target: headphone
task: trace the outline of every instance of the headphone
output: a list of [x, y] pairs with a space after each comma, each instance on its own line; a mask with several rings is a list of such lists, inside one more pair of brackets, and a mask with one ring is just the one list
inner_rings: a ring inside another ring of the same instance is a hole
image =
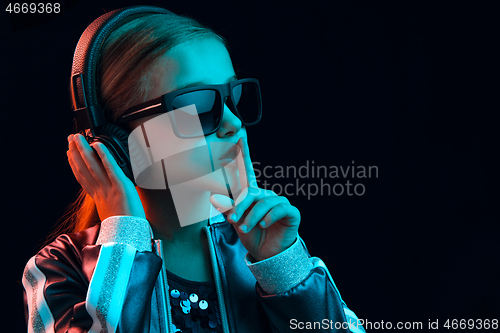
[[162, 7], [152, 6], [132, 6], [105, 13], [92, 22], [83, 33], [79, 40], [75, 50], [72, 67], [70, 87], [72, 102], [72, 107], [74, 118], [75, 132], [84, 134], [89, 143], [95, 141], [103, 143], [110, 152], [126, 176], [136, 185], [131, 166], [128, 142], [129, 131], [111, 122], [106, 116], [103, 107], [98, 102], [97, 71], [97, 64], [101, 47], [108, 36], [118, 26], [144, 14], [174, 14]]

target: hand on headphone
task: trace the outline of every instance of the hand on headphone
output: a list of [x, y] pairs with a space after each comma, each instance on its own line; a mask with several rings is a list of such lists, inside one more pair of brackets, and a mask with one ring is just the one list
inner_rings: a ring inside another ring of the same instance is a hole
[[144, 210], [139, 196], [132, 181], [125, 175], [103, 143], [95, 142], [90, 145], [81, 134], [76, 134], [68, 136], [69, 148], [67, 152], [68, 160], [72, 170], [77, 180], [83, 188], [94, 200], [101, 221], [109, 217], [119, 215], [146, 218]]

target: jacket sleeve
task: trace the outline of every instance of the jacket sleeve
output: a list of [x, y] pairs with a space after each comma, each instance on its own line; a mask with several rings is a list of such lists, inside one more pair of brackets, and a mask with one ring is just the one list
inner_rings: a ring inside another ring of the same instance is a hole
[[85, 246], [80, 252], [68, 235], [62, 235], [29, 260], [25, 268], [22, 279], [28, 332], [145, 332], [149, 332], [151, 299], [152, 292], [161, 266], [161, 258], [151, 251], [151, 230], [147, 220], [133, 217], [115, 216], [102, 221], [96, 244]]
[[288, 249], [277, 255], [262, 261], [255, 262], [248, 252], [245, 259], [249, 268], [257, 280], [256, 289], [261, 303], [268, 317], [271, 326], [274, 332], [287, 332], [291, 330], [300, 329], [328, 332], [350, 332], [355, 333], [366, 332], [354, 312], [350, 310], [342, 299], [338, 290], [326, 266], [320, 258], [310, 256], [301, 238], [299, 236], [294, 244]]

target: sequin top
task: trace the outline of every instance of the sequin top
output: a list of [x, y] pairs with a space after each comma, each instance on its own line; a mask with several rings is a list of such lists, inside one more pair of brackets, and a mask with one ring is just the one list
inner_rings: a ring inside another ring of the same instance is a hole
[[222, 329], [215, 285], [213, 280], [205, 282], [190, 281], [176, 275], [167, 270], [167, 277], [169, 289], [171, 311], [174, 325], [173, 332], [203, 333], [222, 332]]

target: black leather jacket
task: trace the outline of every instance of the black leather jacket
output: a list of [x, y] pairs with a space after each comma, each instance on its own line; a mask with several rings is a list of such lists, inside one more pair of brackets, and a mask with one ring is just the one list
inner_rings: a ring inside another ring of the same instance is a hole
[[[78, 233], [60, 236], [28, 261], [23, 275], [24, 297], [28, 332], [175, 332], [170, 313], [166, 271], [162, 264], [161, 241], [151, 239], [151, 249], [143, 251], [144, 238], [136, 228], [132, 233], [112, 231], [111, 239], [102, 236], [104, 227], [97, 225]], [[357, 324], [357, 317], [344, 303], [326, 267], [319, 258], [310, 257], [300, 236], [290, 252], [281, 257], [281, 261], [269, 260], [270, 266], [260, 271], [245, 260], [247, 251], [241, 243], [232, 225], [219, 215], [219, 221], [213, 219], [205, 229], [208, 238], [222, 324], [224, 332], [287, 332], [310, 328], [316, 331], [341, 332], [364, 332], [363, 326]], [[305, 275], [296, 283], [277, 293], [269, 293], [273, 286], [287, 280], [283, 272], [296, 272], [299, 259], [285, 256], [297, 255], [298, 251], [304, 251], [306, 260], [310, 265]], [[281, 276], [269, 277], [281, 269]], [[261, 286], [266, 286], [267, 293]]]

